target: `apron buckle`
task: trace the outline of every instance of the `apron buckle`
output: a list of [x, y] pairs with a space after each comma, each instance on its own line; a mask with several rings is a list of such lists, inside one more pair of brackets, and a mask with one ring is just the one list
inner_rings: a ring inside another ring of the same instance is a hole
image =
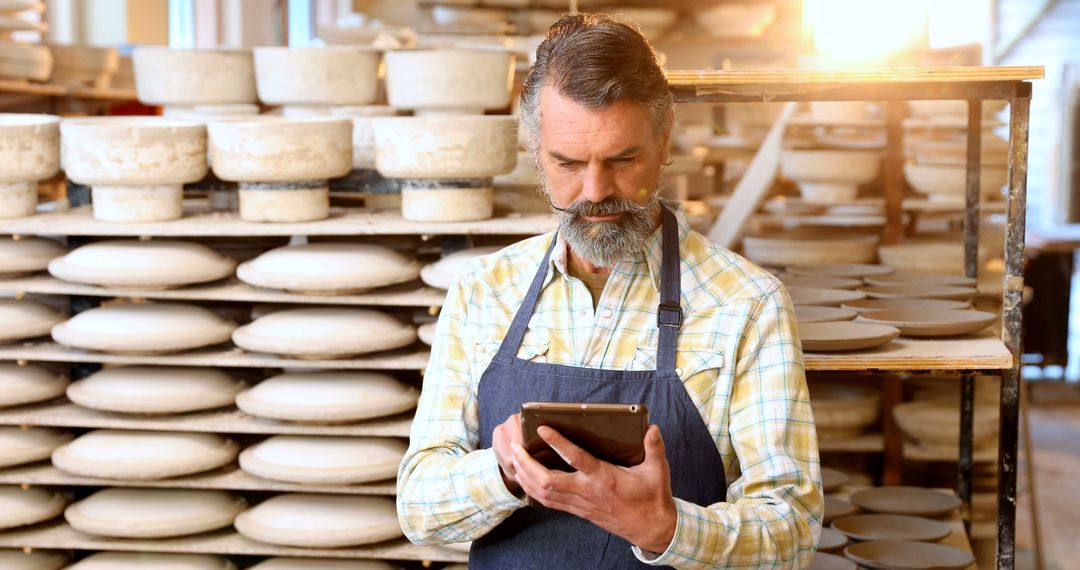
[[658, 305], [657, 316], [657, 327], [666, 326], [673, 327], [677, 329], [681, 327], [683, 320], [683, 312], [680, 305], [674, 302], [662, 302]]

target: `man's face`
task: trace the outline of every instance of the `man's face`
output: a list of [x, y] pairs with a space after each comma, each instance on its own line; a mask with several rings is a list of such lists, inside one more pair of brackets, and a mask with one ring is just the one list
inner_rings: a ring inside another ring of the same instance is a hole
[[658, 191], [662, 167], [667, 155], [667, 133], [656, 134], [648, 109], [639, 103], [623, 100], [601, 109], [589, 109], [561, 95], [555, 88], [548, 86], [542, 90], [540, 98], [540, 136], [539, 161], [544, 189], [555, 206], [570, 211], [557, 213], [561, 229], [573, 251], [594, 265], [609, 267], [640, 246], [655, 226], [657, 210], [654, 197]]

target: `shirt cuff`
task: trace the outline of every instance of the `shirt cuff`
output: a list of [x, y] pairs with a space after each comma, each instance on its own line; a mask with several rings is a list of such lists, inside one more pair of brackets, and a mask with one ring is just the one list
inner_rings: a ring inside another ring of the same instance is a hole
[[498, 464], [497, 458], [493, 449], [489, 448], [472, 452], [478, 456], [474, 461], [472, 466], [475, 470], [468, 477], [469, 492], [473, 499], [481, 510], [493, 512], [510, 512], [527, 505], [525, 500], [516, 496], [508, 490], [503, 480], [501, 469]]
[[703, 507], [675, 498], [675, 503], [677, 515], [675, 531], [671, 542], [666, 550], [662, 553], [655, 553], [633, 546], [632, 550], [635, 556], [640, 562], [654, 566], [667, 566], [680, 567], [686, 565], [694, 566], [704, 564], [711, 567], [703, 557], [700, 541], [702, 537], [701, 530], [703, 519], [699, 512]]

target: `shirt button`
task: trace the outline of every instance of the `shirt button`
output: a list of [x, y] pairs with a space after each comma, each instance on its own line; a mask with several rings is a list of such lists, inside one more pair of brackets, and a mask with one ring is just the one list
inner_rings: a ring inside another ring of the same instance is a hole
[[585, 310], [582, 310], [578, 312], [579, 316], [584, 317], [588, 314], [587, 313]]
[[613, 316], [613, 311], [610, 309], [605, 309], [602, 315], [606, 318], [612, 318]]
[[683, 369], [679, 368], [676, 368], [675, 371], [676, 375], [681, 378], [683, 375]]

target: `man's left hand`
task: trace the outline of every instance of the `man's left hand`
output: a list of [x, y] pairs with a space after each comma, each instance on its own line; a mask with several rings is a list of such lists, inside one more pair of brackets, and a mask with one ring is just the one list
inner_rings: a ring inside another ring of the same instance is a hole
[[595, 458], [549, 427], [543, 426], [536, 431], [577, 472], [570, 473], [549, 470], [535, 460], [519, 445], [514, 446], [513, 461], [518, 482], [528, 495], [545, 506], [581, 517], [645, 550], [660, 553], [667, 549], [674, 535], [677, 513], [671, 491], [669, 466], [666, 460], [665, 450], [658, 426], [652, 424], [646, 433], [644, 441], [645, 459], [641, 464], [629, 468], [614, 465]]

